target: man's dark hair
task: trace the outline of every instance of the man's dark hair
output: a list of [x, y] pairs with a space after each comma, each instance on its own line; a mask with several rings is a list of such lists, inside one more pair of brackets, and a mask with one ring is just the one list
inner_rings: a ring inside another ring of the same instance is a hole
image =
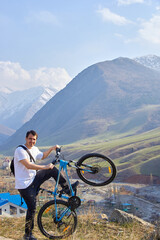
[[26, 138], [28, 138], [29, 134], [33, 134], [31, 135], [36, 136], [36, 138], [38, 138], [38, 134], [33, 130], [31, 130], [26, 133]]

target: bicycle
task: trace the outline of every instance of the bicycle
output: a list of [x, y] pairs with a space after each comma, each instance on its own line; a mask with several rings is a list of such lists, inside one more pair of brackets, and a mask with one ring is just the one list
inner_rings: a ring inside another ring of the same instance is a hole
[[[76, 228], [77, 224], [77, 217], [76, 210], [81, 204], [82, 199], [76, 196], [76, 189], [73, 189], [69, 179], [67, 167], [71, 167], [75, 168], [79, 178], [84, 182], [90, 185], [95, 186], [104, 186], [112, 182], [116, 175], [116, 169], [115, 165], [112, 160], [105, 156], [101, 154], [97, 153], [90, 153], [85, 155], [80, 158], [77, 162], [73, 160], [67, 160], [61, 159], [61, 148], [57, 148], [56, 151], [55, 159], [52, 163], [54, 164], [59, 163], [59, 174], [56, 182], [55, 189], [53, 192], [41, 188], [42, 191], [46, 191], [54, 196], [54, 200], [51, 200], [43, 205], [40, 210], [37, 218], [38, 226], [43, 235], [44, 235], [50, 239], [61, 239], [67, 237], [72, 234], [73, 234]], [[70, 192], [70, 196], [68, 196], [61, 191], [58, 190], [58, 186], [60, 173], [63, 169], [64, 172], [69, 185]]]

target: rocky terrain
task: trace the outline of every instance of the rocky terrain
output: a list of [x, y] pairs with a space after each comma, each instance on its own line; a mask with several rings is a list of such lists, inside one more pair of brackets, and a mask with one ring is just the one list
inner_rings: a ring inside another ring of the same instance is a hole
[[160, 189], [159, 185], [132, 184], [118, 183], [111, 183], [110, 185], [102, 187], [94, 187], [85, 185], [81, 182], [78, 191], [78, 195], [85, 200], [83, 207], [86, 206], [91, 208], [95, 208], [96, 211], [101, 214], [106, 214], [108, 218], [115, 208], [120, 209], [126, 212], [131, 213], [136, 216], [150, 223], [154, 223], [160, 219]]

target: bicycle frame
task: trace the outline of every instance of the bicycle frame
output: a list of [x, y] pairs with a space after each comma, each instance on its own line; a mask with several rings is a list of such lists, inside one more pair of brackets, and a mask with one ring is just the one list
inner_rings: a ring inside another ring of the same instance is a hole
[[[83, 164], [82, 163], [82, 167], [77, 166], [76, 162], [72, 160], [68, 161], [62, 159], [61, 160], [59, 155], [56, 155], [56, 160], [52, 162], [54, 163], [58, 162], [59, 164], [59, 170], [57, 179], [54, 191], [46, 191], [54, 195], [55, 207], [56, 215], [55, 220], [57, 223], [60, 222], [65, 215], [66, 214], [70, 211], [70, 207], [66, 207], [59, 217], [58, 216], [57, 205], [56, 200], [57, 202], [57, 196], [64, 199], [69, 200], [70, 197], [76, 196], [75, 192], [74, 192], [68, 175], [67, 166], [82, 170], [90, 173], [94, 173], [92, 169], [93, 167], [89, 165]], [[67, 183], [68, 181], [68, 185], [71, 192], [70, 196], [66, 196], [65, 194], [59, 194], [58, 191], [58, 187], [60, 176], [60, 174], [62, 170], [64, 171], [66, 178]], [[80, 199], [80, 201], [85, 201], [82, 199]], [[74, 163], [74, 165], [69, 164], [71, 163]], [[87, 167], [88, 169], [83, 168], [83, 167]], [[40, 188], [45, 191], [47, 190]]]
[[66, 179], [68, 183], [70, 191], [71, 191], [71, 197], [74, 196], [75, 196], [75, 194], [73, 190], [72, 186], [69, 179], [67, 168], [68, 162], [64, 160], [59, 159], [58, 161], [59, 163], [59, 171], [55, 187], [55, 190], [52, 192], [49, 191], [50, 193], [54, 195], [55, 205], [56, 216], [55, 219], [56, 222], [60, 222], [67, 213], [68, 211], [69, 213], [70, 209], [69, 207], [67, 208], [63, 211], [62, 212], [60, 216], [61, 217], [58, 217], [57, 204], [56, 205], [57, 196], [64, 199], [68, 200], [70, 197], [63, 194], [59, 194], [58, 191], [58, 187], [60, 176], [61, 171], [63, 170], [66, 176]]
[[[69, 179], [67, 168], [67, 166], [78, 169], [84, 171], [82, 172], [94, 173], [94, 170], [91, 170], [87, 169], [77, 166], [77, 162], [72, 160], [67, 161], [62, 159], [59, 159], [59, 156], [56, 156], [57, 159], [52, 162], [54, 165], [57, 162], [59, 162], [59, 170], [57, 179], [55, 187], [55, 190], [54, 191], [50, 191], [42, 188], [40, 188], [40, 190], [45, 191], [46, 191], [51, 194], [54, 195], [54, 199], [56, 202], [56, 198], [57, 194], [58, 196], [67, 200], [69, 199], [69, 197], [63, 194], [58, 194], [58, 187], [60, 176], [61, 171], [63, 170], [66, 176], [66, 179], [68, 183], [70, 191], [71, 191], [71, 196], [75, 196], [75, 194], [73, 190], [72, 186]], [[82, 166], [92, 169], [93, 167], [87, 164], [82, 164]], [[74, 163], [74, 166], [70, 164], [70, 163]]]
[[[71, 191], [71, 196], [74, 196], [75, 195], [70, 182], [67, 169], [68, 162], [64, 160], [61, 160], [60, 158], [59, 163], [59, 170], [58, 177], [56, 183], [54, 192], [53, 192], [55, 200], [56, 200], [56, 196], [60, 194], [57, 193], [58, 187], [59, 182], [60, 174], [62, 170], [62, 168], [65, 173], [67, 182], [68, 182], [70, 191]], [[61, 194], [61, 197], [68, 200], [69, 198], [69, 197], [63, 194]]]

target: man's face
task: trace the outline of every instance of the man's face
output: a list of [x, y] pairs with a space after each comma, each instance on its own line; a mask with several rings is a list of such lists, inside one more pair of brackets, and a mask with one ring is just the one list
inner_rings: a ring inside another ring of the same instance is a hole
[[31, 148], [36, 144], [36, 140], [37, 140], [36, 136], [34, 136], [31, 134], [30, 133], [26, 139], [26, 144], [27, 148]]

